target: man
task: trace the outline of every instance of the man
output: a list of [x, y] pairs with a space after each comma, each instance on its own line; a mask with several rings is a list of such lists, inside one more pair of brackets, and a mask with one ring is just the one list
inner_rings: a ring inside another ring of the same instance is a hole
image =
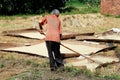
[[62, 35], [62, 28], [60, 19], [58, 18], [60, 13], [59, 10], [55, 9], [51, 12], [51, 14], [44, 17], [40, 23], [39, 21], [40, 33], [43, 34], [44, 34], [43, 29], [43, 27], [42, 26], [46, 24], [46, 35], [45, 33], [46, 38], [45, 38], [47, 50], [48, 50], [48, 54], [50, 63], [50, 67], [51, 71], [55, 71], [57, 69], [55, 68], [62, 67], [64, 66], [62, 57], [60, 53], [60, 39]]

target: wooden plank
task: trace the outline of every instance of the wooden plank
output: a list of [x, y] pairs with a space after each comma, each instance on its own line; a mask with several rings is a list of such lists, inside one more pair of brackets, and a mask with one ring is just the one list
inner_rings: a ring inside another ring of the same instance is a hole
[[[88, 61], [90, 60], [83, 58], [85, 59], [83, 59], [76, 58], [76, 61], [74, 57], [74, 61], [70, 62], [72, 61], [70, 60], [65, 59], [67, 60], [65, 66], [71, 66], [75, 67], [86, 66], [86, 68], [92, 71], [95, 71], [96, 68], [100, 68], [100, 67], [104, 66], [104, 67], [110, 64], [113, 64], [114, 61], [114, 63], [119, 62], [119, 58], [110, 57], [100, 56], [93, 56], [91, 57], [90, 58], [96, 61], [102, 62], [100, 63], [102, 64], [98, 64], [94, 62]], [[72, 59], [72, 58], [71, 57], [71, 59]]]
[[89, 35], [87, 36], [94, 35], [94, 32], [90, 32], [92, 33], [74, 33], [70, 34], [72, 33], [64, 35], [64, 32], [61, 39], [63, 40], [68, 39], [75, 39], [76, 36], [85, 35]]
[[[34, 45], [26, 46], [28, 45], [24, 46], [26, 45], [22, 46], [15, 47], [5, 48], [1, 50], [5, 51], [13, 51], [25, 53], [30, 54], [38, 55], [48, 57], [47, 52], [46, 46], [44, 42], [43, 43], [39, 43]], [[104, 46], [100, 47], [95, 46], [93, 47], [89, 46], [81, 44], [82, 45], [78, 44], [80, 45], [69, 44], [63, 43], [66, 47], [67, 46], [72, 49], [80, 53], [81, 54], [85, 54], [90, 55], [91, 53], [95, 53], [102, 49], [106, 48], [106, 46], [102, 47]], [[61, 48], [60, 49], [62, 54], [66, 54], [63, 56], [68, 57], [75, 57], [80, 55], [73, 52], [72, 51], [67, 49], [62, 46], [60, 46]]]
[[[44, 57], [48, 57], [48, 55], [46, 47], [45, 42], [37, 44], [34, 45], [26, 46], [12, 46], [14, 45], [7, 47], [5, 45], [0, 47], [2, 47], [0, 50], [3, 51], [11, 51], [9, 52], [13, 51], [11, 52], [17, 52], [29, 54], [43, 56]], [[63, 47], [62, 46], [61, 51], [63, 58], [76, 57], [80, 56], [79, 55], [72, 52], [68, 50], [67, 50]]]
[[64, 58], [68, 58], [79, 57], [81, 55], [79, 54], [71, 53], [67, 54], [63, 53], [62, 56]]
[[120, 36], [116, 35], [108, 35], [104, 36], [100, 36], [98, 37], [90, 36], [76, 36], [76, 40], [81, 41], [85, 40], [89, 41], [102, 42], [115, 43], [120, 43]]
[[[40, 34], [38, 30], [38, 29], [33, 28], [29, 28], [27, 29], [13, 30], [7, 31], [3, 31], [2, 34], [8, 36], [12, 36], [21, 37], [33, 39], [44, 39], [45, 37], [45, 36]], [[74, 36], [85, 35], [94, 35], [94, 32], [88, 33], [67, 33], [63, 32], [61, 40], [62, 38], [62, 40], [67, 39], [72, 39], [76, 37]]]
[[16, 30], [12, 31], [14, 30], [9, 31], [5, 31], [1, 33], [6, 36], [11, 36], [20, 37], [34, 39], [44, 39], [45, 37], [45, 36], [39, 33], [36, 29], [32, 28], [28, 29], [26, 29]]

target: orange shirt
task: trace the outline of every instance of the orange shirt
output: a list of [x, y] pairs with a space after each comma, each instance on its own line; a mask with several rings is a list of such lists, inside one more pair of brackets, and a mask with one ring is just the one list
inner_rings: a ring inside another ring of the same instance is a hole
[[47, 41], [51, 41], [60, 42], [60, 34], [62, 34], [62, 29], [61, 22], [57, 16], [55, 15], [47, 15], [49, 16], [45, 16], [42, 20], [41, 22], [43, 25], [46, 24], [46, 36], [45, 40]]

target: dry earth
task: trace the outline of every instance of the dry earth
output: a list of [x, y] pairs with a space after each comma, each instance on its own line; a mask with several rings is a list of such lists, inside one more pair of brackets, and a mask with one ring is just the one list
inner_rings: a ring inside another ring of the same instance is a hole
[[[106, 17], [100, 14], [77, 14], [73, 15], [60, 15], [60, 18], [62, 22], [63, 27], [63, 31], [66, 32], [74, 32], [78, 33], [83, 32], [95, 32], [95, 34], [101, 33], [114, 27], [120, 29], [120, 23], [119, 25], [120, 19], [118, 18], [110, 17]], [[4, 80], [14, 75], [16, 75], [27, 70], [28, 69], [33, 68], [28, 65], [26, 65], [25, 61], [27, 61], [28, 62], [33, 60], [34, 61], [37, 63], [43, 63], [48, 61], [48, 59], [34, 56], [32, 55], [20, 54], [15, 52], [11, 54], [11, 52], [4, 52], [0, 51], [0, 80]], [[38, 40], [28, 39], [15, 37], [5, 36], [2, 35], [2, 31], [10, 30], [14, 30], [21, 29], [29, 28], [33, 27], [34, 23], [34, 19], [36, 19], [36, 21], [40, 21], [42, 18], [41, 16], [37, 15], [35, 16], [20, 17], [16, 17], [6, 18], [0, 17], [0, 42], [4, 43], [9, 42], [23, 44], [27, 42], [33, 43], [38, 42]], [[101, 68], [100, 70], [101, 74], [111, 74], [111, 73], [115, 74], [119, 74], [120, 70], [119, 63], [115, 63], [117, 64], [112, 65], [108, 68]], [[107, 52], [102, 52], [98, 54], [100, 55], [111, 56], [115, 56], [115, 51], [109, 51]], [[67, 41], [71, 42], [69, 41], [74, 42], [73, 40], [69, 40]], [[118, 54], [119, 52], [119, 47], [117, 50]], [[76, 78], [75, 80], [77, 80]], [[37, 27], [38, 29], [38, 26]], [[13, 61], [15, 62], [12, 62]], [[22, 65], [24, 66], [21, 66]]]

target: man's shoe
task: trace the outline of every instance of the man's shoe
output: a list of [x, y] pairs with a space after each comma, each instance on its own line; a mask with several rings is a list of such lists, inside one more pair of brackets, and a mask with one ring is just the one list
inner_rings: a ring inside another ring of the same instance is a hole
[[51, 71], [56, 71], [56, 68], [51, 68]]
[[60, 64], [58, 65], [56, 66], [58, 67], [64, 67], [64, 64]]

